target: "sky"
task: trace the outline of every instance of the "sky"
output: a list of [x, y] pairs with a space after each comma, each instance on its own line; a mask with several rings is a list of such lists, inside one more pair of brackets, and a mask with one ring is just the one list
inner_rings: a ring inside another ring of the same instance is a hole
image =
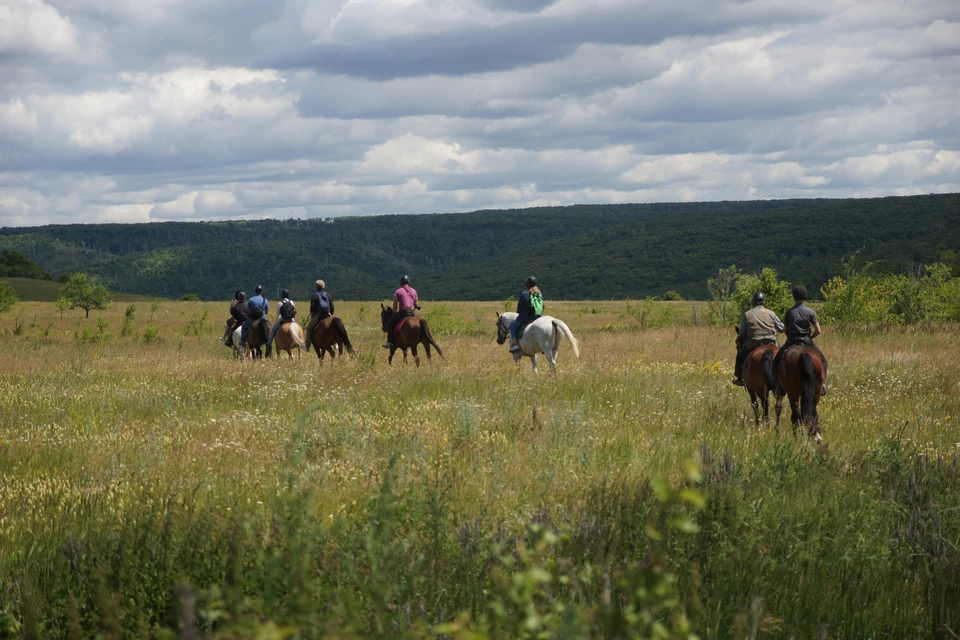
[[0, 0], [0, 227], [70, 223], [277, 218], [466, 211], [551, 205], [817, 197], [865, 197], [960, 191], [960, 3], [955, 0], [134, 0]]

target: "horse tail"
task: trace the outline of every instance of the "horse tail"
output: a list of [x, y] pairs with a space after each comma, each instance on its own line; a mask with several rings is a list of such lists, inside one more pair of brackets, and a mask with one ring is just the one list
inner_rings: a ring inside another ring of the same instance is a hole
[[778, 382], [776, 373], [774, 369], [774, 355], [773, 351], [768, 349], [762, 354], [761, 367], [765, 384], [767, 388], [775, 392], [778, 387]]
[[332, 324], [342, 339], [348, 353], [352, 355], [354, 351], [344, 326], [340, 318], [334, 316]]
[[801, 371], [801, 418], [806, 424], [811, 424], [814, 420], [816, 384], [816, 375], [813, 360], [810, 355], [806, 353], [801, 353], [798, 359]]
[[569, 328], [563, 321], [554, 318], [553, 322], [554, 326], [559, 329], [570, 342], [575, 356], [580, 357], [579, 345], [578, 341], [573, 335]]
[[435, 341], [430, 331], [429, 326], [426, 320], [421, 318], [420, 323], [423, 338], [427, 340], [436, 350], [438, 354], [442, 359], [443, 357], [442, 351]]

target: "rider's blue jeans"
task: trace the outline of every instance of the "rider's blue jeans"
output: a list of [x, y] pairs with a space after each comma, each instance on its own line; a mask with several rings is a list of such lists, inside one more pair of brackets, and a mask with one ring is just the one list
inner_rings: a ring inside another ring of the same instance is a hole
[[529, 323], [537, 319], [537, 317], [523, 315], [519, 315], [510, 326], [509, 331], [511, 337], [514, 342], [517, 342], [517, 334], [520, 328]]
[[283, 322], [283, 318], [279, 317], [278, 318], [272, 327], [272, 328], [267, 341], [267, 346], [271, 346], [276, 334]]

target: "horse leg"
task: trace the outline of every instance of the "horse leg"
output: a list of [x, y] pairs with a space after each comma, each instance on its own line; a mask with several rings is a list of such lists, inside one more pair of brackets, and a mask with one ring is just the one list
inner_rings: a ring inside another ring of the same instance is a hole
[[[327, 348], [332, 360], [336, 360], [337, 356], [337, 354], [334, 350], [332, 344], [331, 346]], [[342, 351], [341, 354], [339, 355], [342, 355]]]
[[432, 361], [431, 360], [431, 348], [428, 340], [425, 337], [421, 339], [421, 343], [424, 347], [424, 348], [428, 362]]
[[392, 361], [397, 348], [396, 346], [392, 346], [390, 349], [388, 359], [388, 365], [392, 365]]
[[799, 398], [792, 397], [789, 399], [791, 410], [791, 421], [794, 434], [796, 434], [797, 428], [801, 425], [802, 421], [799, 404]]
[[537, 357], [536, 354], [530, 355], [533, 372], [538, 375], [537, 361]]
[[763, 412], [763, 421], [766, 426], [769, 426], [770, 419], [769, 412], [769, 392], [765, 389], [760, 395]]
[[775, 391], [775, 407], [776, 423], [776, 427], [779, 428], [780, 421], [781, 415], [783, 408], [783, 395]]
[[419, 368], [421, 363], [420, 364], [420, 359], [418, 353], [418, 349], [416, 343], [411, 346], [412, 353], [417, 367]]
[[759, 426], [759, 411], [757, 394], [752, 390], [748, 388], [748, 392], [750, 396], [751, 404], [753, 411], [755, 415], [755, 426]]

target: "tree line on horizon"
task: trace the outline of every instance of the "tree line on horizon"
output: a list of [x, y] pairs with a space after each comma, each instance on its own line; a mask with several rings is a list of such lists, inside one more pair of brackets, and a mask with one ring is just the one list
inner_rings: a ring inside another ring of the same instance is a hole
[[324, 278], [332, 294], [343, 300], [388, 299], [400, 275], [409, 274], [424, 298], [438, 300], [494, 300], [517, 294], [526, 275], [537, 275], [550, 299], [634, 299], [665, 295], [704, 300], [710, 296], [706, 283], [721, 264], [738, 264], [755, 273], [768, 266], [792, 283], [803, 283], [813, 292], [844, 271], [844, 261], [856, 253], [878, 273], [906, 273], [917, 266], [941, 262], [960, 273], [960, 194], [870, 199], [800, 200], [641, 205], [587, 205], [467, 213], [318, 219], [136, 224], [70, 225], [0, 229], [0, 249], [30, 257], [42, 273], [65, 277], [77, 272], [87, 273], [112, 290], [168, 298], [192, 294], [204, 300], [229, 299], [235, 290], [261, 284], [274, 295], [286, 287], [298, 298], [308, 297], [315, 279]]

